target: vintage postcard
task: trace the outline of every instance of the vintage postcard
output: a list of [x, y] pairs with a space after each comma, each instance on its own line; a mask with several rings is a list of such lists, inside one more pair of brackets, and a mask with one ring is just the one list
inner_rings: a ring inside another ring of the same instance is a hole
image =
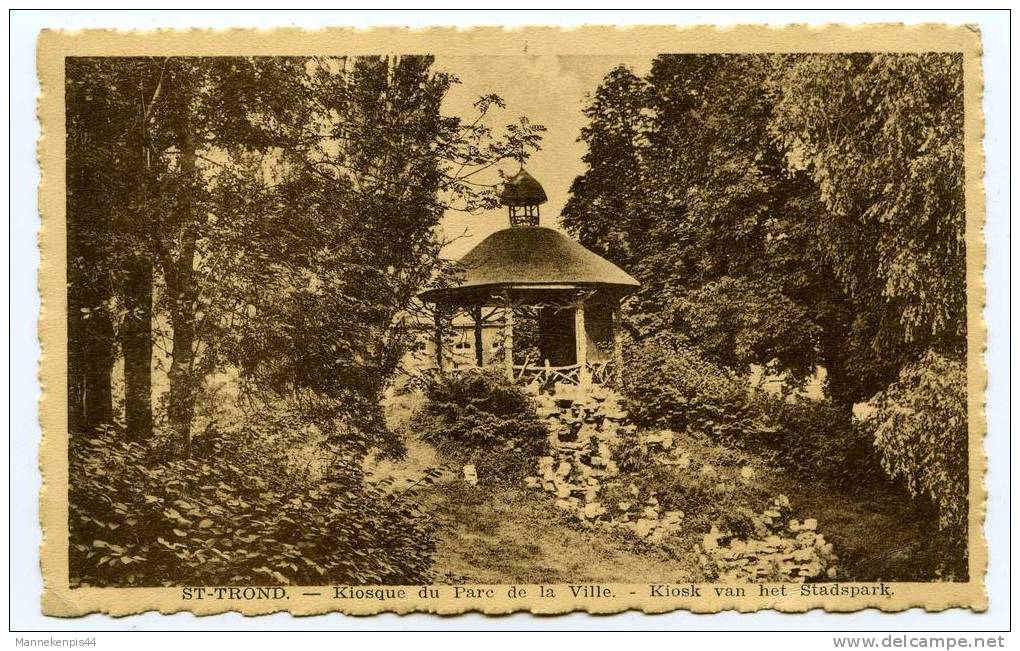
[[984, 348], [981, 34], [969, 26], [867, 26], [400, 29], [43, 32], [39, 38], [41, 259], [43, 612], [57, 616], [140, 613], [487, 613], [807, 611], [986, 609]]

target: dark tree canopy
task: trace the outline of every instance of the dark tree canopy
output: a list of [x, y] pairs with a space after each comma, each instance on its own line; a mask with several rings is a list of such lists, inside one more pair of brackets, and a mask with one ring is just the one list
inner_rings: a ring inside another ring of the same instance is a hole
[[960, 351], [964, 336], [962, 96], [958, 57], [951, 55], [661, 55], [643, 80], [621, 66], [607, 75], [591, 100], [581, 138], [588, 146], [585, 173], [574, 181], [563, 224], [583, 243], [635, 273], [644, 287], [629, 308], [640, 337], [668, 331], [693, 343], [719, 363], [734, 368], [775, 360], [793, 372], [808, 373], [818, 364], [827, 366], [832, 396], [851, 401], [868, 398], [891, 381], [904, 363], [931, 347]]
[[[447, 209], [472, 210], [495, 203], [494, 189], [474, 182], [473, 175], [506, 159], [519, 159], [538, 146], [543, 128], [523, 120], [498, 135], [481, 119], [503, 101], [491, 95], [478, 100], [474, 119], [443, 115], [440, 105], [456, 78], [433, 68], [431, 56], [397, 57], [108, 58], [71, 60], [68, 77], [69, 239], [80, 253], [69, 256], [72, 310], [72, 333], [89, 326], [93, 333], [72, 339], [72, 360], [109, 359], [99, 371], [107, 387], [117, 348], [113, 331], [132, 316], [131, 301], [152, 311], [136, 329], [171, 353], [167, 421], [185, 447], [205, 377], [236, 368], [251, 395], [262, 400], [297, 400], [316, 418], [379, 432], [378, 398], [408, 343], [397, 318], [439, 267], [436, 225]], [[108, 340], [103, 357], [86, 353], [81, 347]], [[145, 379], [152, 348], [140, 351]], [[111, 421], [108, 407], [90, 425]], [[134, 259], [149, 263], [132, 274]]]

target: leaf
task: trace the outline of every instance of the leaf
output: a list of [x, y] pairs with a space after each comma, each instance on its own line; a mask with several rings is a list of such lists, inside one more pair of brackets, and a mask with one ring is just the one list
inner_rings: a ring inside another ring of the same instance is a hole
[[180, 529], [174, 528], [173, 531], [174, 534], [180, 537], [186, 537], [189, 533], [185, 531]]
[[207, 518], [201, 520], [198, 524], [199, 528], [205, 529], [210, 527], [213, 525], [213, 521]]

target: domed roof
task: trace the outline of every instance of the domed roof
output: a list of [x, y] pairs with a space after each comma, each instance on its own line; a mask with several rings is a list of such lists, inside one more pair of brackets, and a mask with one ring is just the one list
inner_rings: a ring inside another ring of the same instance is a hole
[[538, 205], [547, 201], [547, 196], [544, 190], [537, 180], [522, 168], [516, 175], [505, 182], [500, 198], [502, 205], [511, 206]]
[[627, 292], [635, 290], [641, 284], [618, 267], [556, 230], [538, 226], [526, 226], [503, 229], [490, 235], [461, 258], [460, 263], [464, 272], [463, 282], [454, 288], [429, 290], [419, 295], [426, 300], [434, 300], [443, 296], [486, 288], [508, 288], [513, 287], [535, 289], [547, 288], [556, 289], [577, 286], [604, 286]]

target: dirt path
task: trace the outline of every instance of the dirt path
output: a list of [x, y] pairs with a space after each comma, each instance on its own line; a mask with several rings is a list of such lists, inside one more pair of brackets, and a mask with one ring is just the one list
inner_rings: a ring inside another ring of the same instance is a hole
[[647, 545], [617, 532], [582, 528], [559, 511], [549, 496], [524, 489], [499, 489], [469, 486], [461, 481], [436, 486], [432, 498], [432, 513], [437, 520], [439, 540], [435, 569], [438, 583], [570, 583], [599, 582], [676, 583], [699, 579], [700, 575], [693, 552]]
[[[652, 582], [675, 583], [698, 579], [700, 575], [695, 556], [691, 551], [649, 546], [619, 532], [583, 528], [555, 507], [553, 498], [546, 494], [515, 487], [469, 486], [456, 469], [446, 469], [433, 486], [423, 490], [426, 510], [433, 519], [438, 538], [435, 570], [438, 583], [511, 583]], [[401, 490], [419, 481], [428, 469], [444, 466], [433, 448], [419, 441], [408, 441], [408, 454], [402, 461], [373, 461], [366, 469], [368, 481], [390, 480], [393, 490]]]

